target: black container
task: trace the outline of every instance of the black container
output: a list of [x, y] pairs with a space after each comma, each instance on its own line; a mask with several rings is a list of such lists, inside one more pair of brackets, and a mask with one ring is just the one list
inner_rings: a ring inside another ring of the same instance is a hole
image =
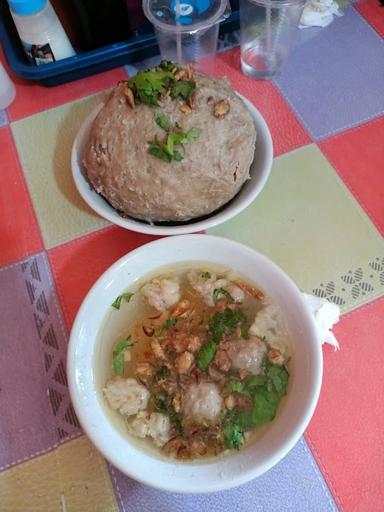
[[[0, 40], [9, 66], [16, 75], [24, 79], [37, 81], [46, 86], [53, 86], [82, 78], [123, 65], [133, 63], [158, 54], [159, 52], [152, 25], [147, 21], [138, 29], [133, 31], [129, 37], [118, 42], [87, 51], [82, 51], [77, 47], [78, 54], [72, 57], [39, 66], [29, 64], [21, 44], [8, 7], [6, 0], [0, 0]], [[231, 1], [232, 13], [220, 26], [220, 35], [239, 29], [239, 23], [238, 0]]]

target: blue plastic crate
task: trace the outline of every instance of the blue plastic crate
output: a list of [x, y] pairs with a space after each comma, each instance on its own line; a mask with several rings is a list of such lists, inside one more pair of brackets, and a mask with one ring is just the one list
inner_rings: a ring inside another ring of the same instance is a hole
[[[72, 57], [40, 66], [36, 66], [28, 62], [21, 44], [11, 16], [5, 0], [0, 0], [0, 40], [9, 66], [16, 75], [24, 79], [37, 81], [46, 86], [53, 86], [82, 78], [123, 65], [133, 63], [158, 54], [159, 52], [152, 26], [149, 22], [135, 32], [134, 36], [128, 40], [106, 46], [90, 51], [79, 53]], [[233, 13], [220, 25], [220, 35], [239, 29], [239, 23], [238, 0], [234, 0], [231, 4]]]

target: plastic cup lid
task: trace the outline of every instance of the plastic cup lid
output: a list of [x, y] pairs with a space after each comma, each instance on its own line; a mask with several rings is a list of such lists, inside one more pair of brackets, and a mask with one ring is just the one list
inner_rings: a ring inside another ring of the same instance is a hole
[[143, 9], [146, 16], [155, 27], [162, 30], [170, 32], [193, 32], [207, 28], [221, 21], [227, 7], [228, 0], [143, 0]]

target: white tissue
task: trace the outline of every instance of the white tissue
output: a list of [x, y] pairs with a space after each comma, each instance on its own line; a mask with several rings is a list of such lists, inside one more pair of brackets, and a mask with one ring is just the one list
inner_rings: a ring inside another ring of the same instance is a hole
[[299, 28], [320, 27], [325, 27], [331, 23], [335, 16], [342, 16], [343, 14], [338, 5], [334, 0], [307, 0], [306, 6], [305, 4], [300, 21]]
[[330, 329], [339, 321], [340, 309], [336, 304], [332, 303], [325, 299], [309, 294], [303, 293], [304, 298], [312, 313], [314, 318], [319, 338], [322, 344], [327, 343], [331, 344], [336, 350], [339, 349], [339, 344], [336, 338]]

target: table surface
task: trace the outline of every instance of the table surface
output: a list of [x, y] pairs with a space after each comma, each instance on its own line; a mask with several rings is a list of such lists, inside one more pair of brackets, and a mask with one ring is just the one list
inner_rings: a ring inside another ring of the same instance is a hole
[[[383, 509], [384, 485], [384, 453], [382, 383], [384, 327], [384, 96], [384, 11], [376, 0], [362, 0], [326, 28], [301, 31], [296, 46], [281, 76], [270, 82], [256, 82], [240, 74], [238, 48], [227, 49], [210, 62], [208, 72], [230, 78], [234, 87], [253, 102], [268, 122], [273, 137], [275, 156], [270, 179], [258, 199], [236, 218], [208, 232], [239, 241], [262, 252], [282, 267], [302, 290], [339, 303], [343, 316], [334, 330], [342, 349], [324, 348], [324, 381], [318, 406], [305, 435], [281, 463], [261, 477], [237, 489], [217, 494], [188, 496], [157, 491], [129, 479], [106, 462], [83, 434], [69, 399], [65, 369], [67, 337], [79, 305], [93, 282], [119, 257], [154, 238], [111, 226], [88, 208], [77, 193], [70, 174], [70, 149], [79, 126], [105, 90], [138, 69], [130, 66], [50, 89], [15, 79], [18, 97], [6, 112], [0, 112], [0, 165], [3, 182], [0, 192], [1, 227], [0, 232], [1, 347], [0, 370], [0, 510], [12, 512], [39, 511], [180, 511], [211, 510], [248, 511], [374, 511]], [[221, 44], [226, 47], [237, 40], [234, 35]]]

